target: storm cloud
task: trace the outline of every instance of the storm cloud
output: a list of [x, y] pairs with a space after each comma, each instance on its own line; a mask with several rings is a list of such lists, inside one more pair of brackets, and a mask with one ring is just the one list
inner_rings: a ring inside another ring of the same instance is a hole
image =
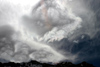
[[[17, 1], [15, 2], [12, 0], [0, 0], [0, 58], [8, 60], [12, 62], [26, 62], [31, 60], [35, 60], [45, 62], [59, 62], [65, 60], [75, 62], [80, 62], [86, 60], [86, 61], [93, 60], [90, 58], [95, 58], [100, 56], [98, 55], [100, 55], [98, 51], [100, 51], [97, 47], [99, 47], [100, 46], [99, 43], [100, 36], [99, 35], [99, 25], [100, 27], [99, 20], [99, 14], [98, 4], [94, 5], [92, 4], [97, 2], [98, 1], [80, 0], [62, 0], [64, 1], [58, 0], [46, 0], [42, 1], [40, 0], [31, 2], [31, 0], [30, 1], [24, 0], [26, 1], [21, 0], [22, 2]], [[91, 57], [88, 55], [92, 55]], [[82, 58], [81, 59], [81, 60], [78, 59]]]

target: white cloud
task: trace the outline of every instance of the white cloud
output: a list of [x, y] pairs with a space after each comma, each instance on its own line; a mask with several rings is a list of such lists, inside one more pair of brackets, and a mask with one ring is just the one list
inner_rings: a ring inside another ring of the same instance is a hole
[[[72, 6], [71, 7], [68, 3], [66, 4], [63, 3], [67, 0], [63, 1], [57, 1], [55, 5], [58, 7], [53, 8], [49, 8], [47, 11], [47, 13], [50, 19], [48, 23], [50, 23], [50, 27], [44, 23], [44, 22], [46, 18], [44, 18], [42, 13], [41, 8], [43, 8], [43, 6], [41, 7], [40, 5], [39, 9], [35, 10], [36, 11], [32, 14], [34, 15], [30, 15], [32, 11], [33, 7], [36, 4], [41, 0], [34, 1], [34, 0], [0, 0], [3, 4], [0, 4], [1, 5], [0, 12], [1, 16], [0, 17], [0, 23], [4, 22], [6, 24], [10, 24], [15, 29], [16, 33], [13, 35], [12, 36], [13, 41], [14, 39], [14, 43], [16, 40], [16, 43], [14, 45], [14, 51], [9, 52], [5, 52], [1, 54], [0, 58], [2, 58], [15, 62], [20, 62], [32, 59], [35, 60], [46, 62], [59, 62], [59, 61], [67, 59], [68, 60], [74, 60], [77, 56], [78, 55], [73, 55], [69, 52], [66, 51], [67, 56], [64, 56], [62, 51], [61, 53], [58, 51], [54, 49], [57, 47], [53, 47], [53, 48], [47, 44], [41, 42], [53, 42], [55, 40], [59, 41], [64, 38], [68, 38], [73, 36], [70, 35], [75, 34], [73, 33], [77, 31], [76, 30], [82, 27], [82, 23], [83, 19], [75, 14], [71, 8]], [[22, 19], [24, 15], [28, 15], [26, 19], [28, 21], [22, 21]], [[7, 53], [11, 54], [7, 56]], [[6, 4], [6, 7], [3, 6]], [[73, 35], [76, 36], [77, 34]], [[43, 34], [43, 36], [40, 35]], [[27, 58], [29, 59], [24, 59]]]

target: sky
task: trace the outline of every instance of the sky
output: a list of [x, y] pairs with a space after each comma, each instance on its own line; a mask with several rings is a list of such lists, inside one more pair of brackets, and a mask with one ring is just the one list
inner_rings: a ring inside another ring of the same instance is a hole
[[[100, 55], [98, 46], [99, 47], [100, 47], [99, 42], [100, 35], [99, 34], [100, 25], [99, 21], [99, 1], [81, 0], [48, 0], [44, 1], [36, 0], [37, 1], [29, 0], [0, 0], [0, 58], [3, 59], [9, 60], [9, 61], [18, 63], [21, 62], [26, 62], [30, 60], [35, 60], [43, 62], [59, 62], [65, 60], [70, 61], [74, 63], [78, 63], [84, 61], [90, 62], [90, 63], [98, 65], [98, 61], [95, 60], [98, 58], [100, 58], [99, 55]], [[95, 61], [97, 62], [97, 64], [93, 62], [94, 61]], [[91, 56], [91, 57], [89, 56], [90, 54]], [[81, 57], [81, 61], [80, 59]]]

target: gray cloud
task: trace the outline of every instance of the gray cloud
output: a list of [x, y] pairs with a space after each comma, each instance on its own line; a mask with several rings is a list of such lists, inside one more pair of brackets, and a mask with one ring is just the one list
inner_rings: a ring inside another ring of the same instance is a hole
[[[51, 5], [49, 4], [51, 0], [47, 0], [44, 5], [39, 6], [37, 5], [33, 10], [31, 5], [29, 8], [32, 8], [28, 10], [25, 5], [23, 6], [16, 4], [11, 1], [11, 3], [4, 1], [0, 9], [0, 51], [0, 58], [12, 61], [13, 62], [23, 62], [31, 60], [31, 59], [34, 60], [45, 62], [58, 62], [65, 59], [74, 62], [79, 61], [75, 59], [80, 59], [81, 56], [82, 60], [89, 58], [89, 54], [93, 55], [92, 57], [97, 57], [98, 53], [99, 54], [97, 50], [95, 54], [95, 48], [97, 48], [95, 45], [94, 38], [99, 29], [99, 25], [97, 22], [95, 27], [95, 22], [98, 20], [97, 17], [99, 18], [99, 10], [94, 10], [94, 8], [92, 8], [92, 3], [89, 7], [88, 5], [90, 4], [89, 0], [88, 1], [79, 0], [67, 1], [66, 4], [61, 5], [59, 1], [57, 2], [53, 1]], [[47, 11], [48, 18], [45, 14], [45, 16], [42, 14], [46, 12], [44, 11], [43, 13], [42, 10], [43, 6], [45, 6], [45, 4], [47, 8], [45, 9], [43, 9]], [[87, 40], [93, 40], [93, 41], [94, 43], [91, 47], [91, 45], [92, 41], [88, 43]], [[51, 43], [44, 43], [46, 42], [53, 42]], [[88, 50], [90, 46], [91, 48], [92, 49]], [[91, 50], [94, 53], [92, 54], [91, 54]], [[65, 2], [67, 0], [63, 1]], [[84, 3], [88, 2], [87, 3], [87, 4]], [[99, 42], [100, 41], [96, 42], [99, 43]], [[5, 5], [6, 7], [3, 6]]]

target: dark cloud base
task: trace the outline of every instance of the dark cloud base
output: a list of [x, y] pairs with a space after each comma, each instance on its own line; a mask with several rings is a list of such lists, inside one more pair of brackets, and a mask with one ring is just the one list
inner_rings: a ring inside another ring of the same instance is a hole
[[[90, 37], [88, 35], [84, 34], [80, 35], [76, 38], [74, 39], [78, 41], [78, 43], [76, 43], [73, 41], [70, 42], [67, 38], [66, 40], [66, 38], [61, 40], [62, 41], [56, 41], [52, 43], [49, 44], [53, 44], [50, 46], [57, 47], [57, 49], [69, 52], [73, 55], [78, 55], [78, 56], [75, 60], [77, 61], [74, 63], [80, 63], [78, 62], [86, 61], [95, 65], [100, 66], [99, 61], [100, 63], [100, 31], [98, 32], [97, 33], [94, 38], [90, 39]], [[82, 40], [82, 35], [84, 35], [84, 37]], [[65, 54], [67, 56], [66, 52]], [[54, 44], [56, 45], [53, 45]], [[60, 46], [57, 46], [58, 45]]]

